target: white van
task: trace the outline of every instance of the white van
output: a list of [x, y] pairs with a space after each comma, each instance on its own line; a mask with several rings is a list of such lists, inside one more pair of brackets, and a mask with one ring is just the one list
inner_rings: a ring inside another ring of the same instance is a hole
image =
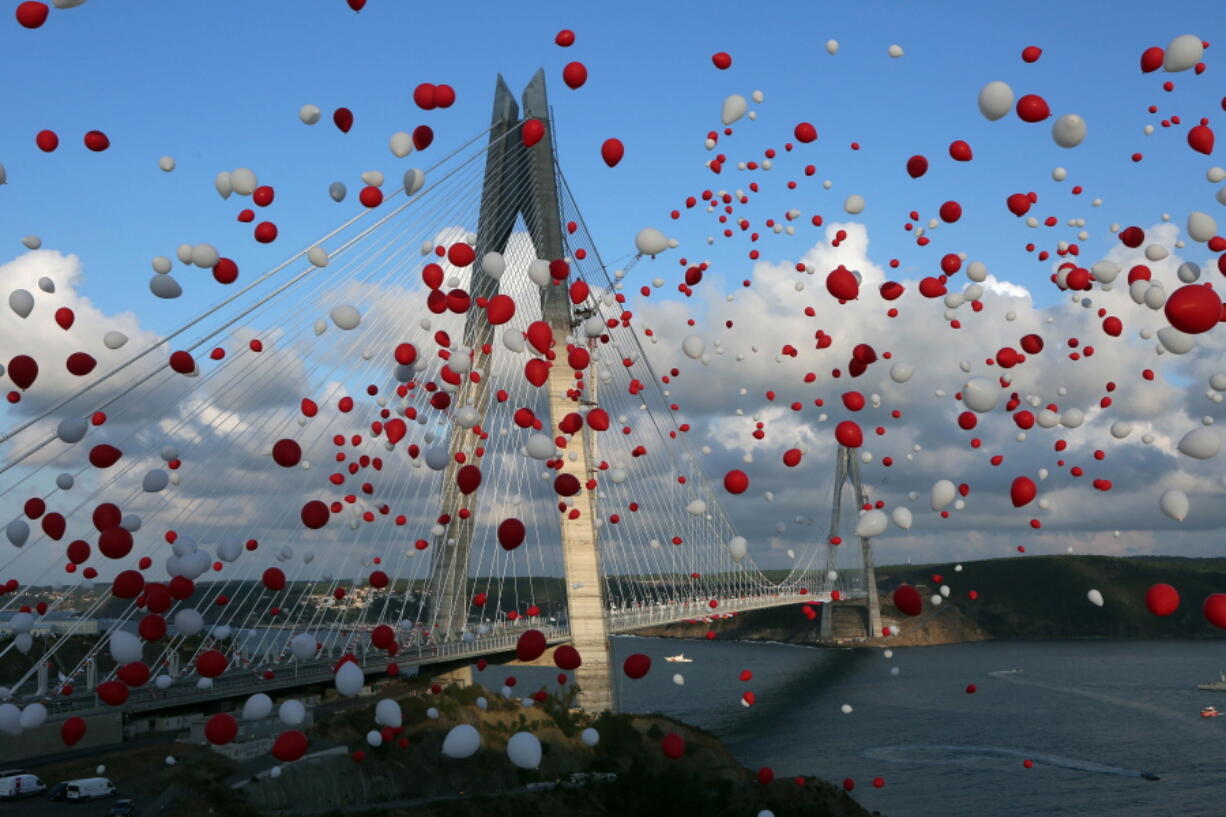
[[90, 778], [67, 781], [66, 799], [71, 800], [82, 801], [113, 796], [116, 791], [114, 784], [107, 778], [103, 777]]
[[42, 794], [47, 788], [36, 775], [28, 773], [20, 773], [0, 778], [0, 799], [14, 799]]

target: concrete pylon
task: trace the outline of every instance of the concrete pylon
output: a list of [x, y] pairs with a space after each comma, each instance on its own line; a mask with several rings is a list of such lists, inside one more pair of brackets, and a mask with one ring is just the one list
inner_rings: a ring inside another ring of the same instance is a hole
[[[538, 258], [553, 260], [565, 257], [558, 181], [544, 73], [541, 69], [523, 91], [523, 118], [502, 76], [497, 78], [478, 229], [476, 256], [504, 251], [518, 216], [522, 216]], [[616, 709], [611, 672], [607, 612], [595, 522], [597, 515], [596, 498], [585, 486], [592, 477], [593, 441], [585, 428], [571, 437], [561, 473], [574, 475], [584, 487], [571, 504], [577, 518], [559, 514], [571, 637], [584, 663], [576, 672], [579, 706], [592, 713]], [[466, 624], [470, 600], [468, 574], [475, 517], [452, 520], [445, 534], [434, 542], [430, 586], [433, 602], [430, 623], [436, 639], [457, 640]], [[551, 326], [557, 346], [547, 385], [551, 428], [580, 405], [572, 371], [565, 363], [567, 337], [581, 335], [565, 284], [546, 287], [542, 294], [542, 319]], [[450, 446], [452, 457], [443, 479], [443, 508], [452, 509], [462, 506], [455, 481], [456, 453], [463, 452], [470, 458], [480, 439], [468, 432], [453, 431]], [[474, 351], [473, 369], [490, 369], [481, 347], [494, 342], [494, 328], [485, 320], [469, 320], [465, 324], [464, 345]], [[479, 383], [466, 382], [456, 395], [455, 405], [474, 406], [483, 416], [489, 400], [484, 377]], [[484, 275], [474, 275], [469, 291], [474, 301], [498, 295], [498, 282]], [[523, 120], [538, 119], [545, 127], [545, 137], [531, 147], [524, 147], [519, 131]], [[594, 402], [595, 374], [590, 371], [585, 379], [586, 402]]]
[[[859, 460], [851, 449], [841, 445], [838, 450], [833, 496], [830, 537], [839, 536], [839, 530], [843, 490], [846, 483], [850, 478], [856, 503], [857, 516], [866, 501], [860, 476]], [[867, 595], [869, 639], [881, 637], [882, 629], [879, 600], [875, 576], [875, 570], [870, 538], [859, 536]], [[828, 571], [834, 569], [835, 555], [832, 553], [827, 567]]]

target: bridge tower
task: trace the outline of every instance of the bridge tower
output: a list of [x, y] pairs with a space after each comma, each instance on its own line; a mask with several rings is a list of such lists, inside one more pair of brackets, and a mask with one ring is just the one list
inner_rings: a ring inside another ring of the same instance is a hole
[[[865, 504], [865, 495], [860, 476], [859, 461], [852, 449], [840, 445], [838, 450], [831, 511], [831, 525], [829, 535], [831, 539], [839, 535], [842, 499], [845, 485], [850, 479], [857, 510]], [[866, 601], [868, 608], [868, 638], [882, 637], [882, 627], [876, 578], [870, 538], [861, 536], [860, 542], [866, 588]], [[833, 616], [823, 611], [820, 624], [822, 638], [829, 638], [832, 634], [831, 625]], [[827, 572], [835, 568], [836, 553], [832, 549], [827, 566]]]
[[[565, 257], [551, 118], [546, 95], [544, 71], [539, 70], [523, 92], [523, 116], [501, 74], [497, 78], [475, 249], [479, 260], [488, 252], [504, 252], [518, 216], [522, 216], [538, 258], [553, 260]], [[584, 662], [575, 674], [581, 708], [593, 713], [616, 709], [606, 603], [595, 522], [597, 510], [593, 493], [584, 489], [576, 498], [577, 519], [559, 516], [571, 640]], [[444, 535], [434, 541], [429, 591], [432, 604], [430, 624], [436, 640], [458, 640], [466, 624], [471, 597], [468, 572], [476, 516], [453, 520]], [[565, 286], [546, 287], [542, 296], [542, 319], [551, 325], [562, 361], [567, 336], [574, 335], [583, 318], [575, 315]], [[568, 394], [575, 384], [570, 368], [559, 363], [552, 366], [547, 384], [551, 427], [579, 406]], [[591, 433], [586, 428], [573, 435], [562, 468], [585, 485], [594, 474]], [[452, 455], [443, 480], [443, 508], [461, 505], [455, 478], [456, 453], [464, 452], [471, 462], [477, 442], [475, 435], [453, 433], [449, 447]], [[494, 330], [487, 320], [467, 320], [463, 344], [474, 352], [473, 369], [491, 369], [480, 349], [494, 342]], [[472, 406], [484, 415], [489, 400], [484, 380], [464, 383], [456, 397], [456, 405]], [[474, 301], [497, 296], [499, 283], [486, 275], [473, 275], [469, 291]], [[525, 147], [519, 130], [529, 118], [543, 123], [546, 136], [531, 147]], [[591, 377], [586, 388], [595, 389], [596, 377]]]

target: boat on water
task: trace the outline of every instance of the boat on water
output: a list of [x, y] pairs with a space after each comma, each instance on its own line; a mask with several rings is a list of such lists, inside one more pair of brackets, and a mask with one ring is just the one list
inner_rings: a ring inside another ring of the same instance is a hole
[[1204, 718], [1220, 717], [1221, 713], [1212, 706], [1206, 706], [1200, 712], [1200, 716]]
[[670, 656], [665, 658], [666, 661], [672, 663], [692, 663], [693, 659], [686, 657], [683, 653], [674, 656]]
[[1157, 781], [1161, 779], [1158, 775], [1151, 772], [1145, 772], [1143, 771], [1139, 773], [1143, 779], [1151, 781]]
[[1222, 672], [1218, 681], [1199, 684], [1197, 686], [1198, 689], [1208, 691], [1226, 691], [1226, 672]]

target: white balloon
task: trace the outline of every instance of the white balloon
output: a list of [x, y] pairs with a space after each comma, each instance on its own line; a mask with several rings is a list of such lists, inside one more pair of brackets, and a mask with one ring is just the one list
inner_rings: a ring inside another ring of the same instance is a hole
[[166, 488], [169, 483], [169, 474], [165, 471], [161, 469], [153, 469], [145, 474], [143, 479], [142, 486], [144, 491], [150, 493], [156, 493], [161, 491]]
[[408, 196], [412, 196], [418, 192], [423, 186], [425, 182], [425, 175], [420, 169], [409, 169], [404, 175], [403, 180], [403, 184], [405, 191]]
[[32, 613], [19, 611], [10, 618], [9, 626], [12, 631], [17, 634], [24, 634], [29, 633], [33, 626], [35, 620]]
[[27, 655], [33, 646], [33, 638], [31, 634], [25, 633], [15, 636], [14, 645], [19, 652]]
[[957, 490], [955, 484], [948, 480], [940, 480], [933, 485], [931, 492], [931, 506], [934, 511], [938, 511], [952, 502], [955, 498]]
[[309, 633], [299, 633], [290, 640], [290, 646], [291, 654], [297, 659], [301, 661], [311, 660], [315, 655], [317, 650], [317, 639]]
[[477, 752], [481, 744], [480, 735], [476, 728], [468, 724], [459, 724], [451, 729], [446, 736], [443, 743], [442, 752], [445, 756], [456, 759], [463, 759], [471, 756]]
[[327, 251], [322, 247], [317, 245], [311, 248], [308, 252], [308, 260], [313, 266], [322, 268], [328, 266], [329, 260]]
[[345, 661], [336, 672], [335, 682], [338, 692], [347, 697], [355, 697], [365, 684], [365, 679], [361, 668], [353, 661]]
[[1197, 35], [1185, 34], [1176, 37], [1171, 41], [1164, 53], [1163, 69], [1167, 72], [1177, 72], [1187, 70], [1194, 67], [1202, 59], [1204, 51], [1202, 40]]
[[900, 529], [907, 530], [911, 528], [913, 520], [911, 511], [907, 507], [900, 506], [893, 509], [891, 516], [893, 521]]
[[191, 258], [194, 265], [204, 269], [210, 269], [217, 264], [220, 258], [219, 252], [213, 245], [206, 243], [193, 245]]
[[47, 716], [47, 708], [41, 703], [34, 702], [27, 705], [22, 709], [20, 716], [20, 724], [23, 729], [35, 729], [42, 725]]
[[963, 402], [970, 409], [978, 413], [984, 413], [992, 411], [998, 405], [1001, 390], [997, 381], [976, 377], [966, 381], [962, 388]]
[[311, 104], [306, 104], [301, 107], [299, 113], [300, 120], [307, 125], [315, 125], [320, 119], [321, 115], [321, 111], [318, 106]]
[[1065, 114], [1056, 119], [1053, 124], [1052, 131], [1053, 140], [1062, 148], [1074, 148], [1084, 140], [1087, 130], [1086, 124], [1083, 118], [1076, 114]]
[[1184, 492], [1174, 489], [1166, 491], [1160, 498], [1159, 506], [1161, 511], [1170, 518], [1181, 523], [1186, 517], [1190, 509], [1189, 499]]
[[541, 259], [534, 259], [529, 265], [527, 272], [527, 276], [532, 283], [539, 287], [545, 287], [551, 285], [552, 277], [549, 268], [549, 262]]
[[1218, 434], [1210, 428], [1201, 426], [1187, 433], [1178, 444], [1178, 450], [1185, 455], [1197, 459], [1207, 459], [1216, 456], [1219, 452], [1221, 443]]
[[1187, 221], [1187, 234], [1194, 240], [1201, 243], [1210, 241], [1217, 233], [1217, 225], [1215, 219], [1203, 212], [1194, 211], [1189, 214]]
[[381, 732], [378, 730], [370, 730], [366, 735], [366, 742], [372, 747], [376, 748], [382, 745], [383, 740]]
[[63, 491], [71, 490], [75, 483], [75, 479], [72, 474], [65, 472], [56, 476], [56, 484], [59, 489]]
[[233, 191], [232, 181], [230, 172], [223, 171], [217, 174], [215, 178], [215, 187], [217, 191], [223, 199], [228, 199]]
[[53, 280], [50, 277], [44, 276], [39, 278], [38, 283], [39, 290], [52, 295], [55, 291], [55, 285]]
[[1096, 606], [1102, 607], [1104, 603], [1104, 600], [1101, 592], [1096, 589], [1092, 589], [1087, 592], [1087, 599]]
[[304, 704], [295, 698], [282, 702], [278, 709], [278, 716], [280, 721], [288, 726], [295, 727], [304, 723], [306, 718], [306, 710]]
[[837, 40], [831, 39], [826, 42], [825, 47], [828, 54], [833, 55], [837, 54], [839, 48], [839, 44]]
[[682, 350], [685, 355], [690, 358], [696, 360], [701, 358], [705, 350], [705, 339], [699, 335], [690, 335], [683, 339]]
[[170, 275], [164, 275], [156, 274], [150, 279], [149, 286], [150, 291], [157, 297], [164, 299], [173, 299], [182, 296], [182, 289], [178, 282]]
[[256, 721], [264, 719], [270, 715], [274, 705], [272, 700], [267, 694], [261, 693], [252, 694], [245, 702], [241, 712], [241, 718], [246, 721]]
[[1094, 276], [1095, 280], [1101, 283], [1110, 283], [1114, 281], [1120, 272], [1120, 267], [1114, 262], [1106, 260], [1102, 260], [1094, 264], [1091, 269]]
[[21, 718], [21, 709], [12, 703], [4, 703], [0, 705], [0, 732], [16, 737], [22, 733]]
[[109, 643], [110, 655], [117, 664], [126, 664], [142, 660], [142, 645], [138, 636], [123, 630], [116, 630], [111, 633]]
[[505, 272], [506, 266], [505, 260], [500, 253], [491, 251], [486, 253], [482, 258], [480, 264], [481, 270], [490, 278], [494, 280], [499, 280]]
[[738, 563], [742, 561], [747, 554], [747, 540], [741, 536], [735, 536], [728, 543], [727, 548], [733, 561]]
[[862, 515], [858, 521], [855, 532], [858, 537], [870, 538], [881, 535], [888, 527], [889, 519], [883, 511], [876, 509], [872, 509]]
[[33, 295], [28, 291], [24, 289], [16, 289], [10, 293], [8, 302], [11, 309], [15, 313], [21, 318], [27, 318], [31, 313], [35, 303]]
[[256, 174], [248, 168], [241, 168], [231, 172], [230, 179], [231, 185], [234, 192], [239, 195], [246, 196], [252, 195], [258, 186], [258, 180]]
[[336, 202], [342, 202], [345, 198], [347, 194], [347, 187], [341, 182], [337, 181], [332, 183], [329, 187], [329, 196]]
[[654, 256], [669, 248], [669, 239], [659, 230], [649, 227], [641, 230], [636, 234], [635, 245], [638, 252], [645, 255]]
[[600, 735], [596, 729], [589, 727], [583, 730], [580, 735], [581, 741], [585, 746], [590, 747], [597, 745], [600, 739]]
[[721, 114], [721, 120], [725, 126], [730, 125], [744, 116], [748, 109], [748, 101], [742, 96], [738, 94], [734, 94], [727, 97], [723, 102]]
[[429, 449], [425, 453], [424, 458], [427, 465], [431, 470], [440, 471], [447, 467], [451, 460], [450, 455], [446, 448], [440, 447], [434, 447]]
[[1014, 101], [1014, 93], [1011, 87], [1003, 81], [993, 81], [986, 84], [981, 90], [978, 97], [978, 106], [982, 115], [990, 121], [996, 121], [1008, 114], [1012, 109]]
[[375, 713], [375, 722], [380, 725], [398, 728], [402, 725], [402, 711], [398, 702], [391, 699], [382, 699], [376, 704]]
[[362, 181], [368, 186], [381, 187], [384, 181], [384, 176], [382, 172], [375, 170], [370, 171], [366, 171], [361, 174]]
[[185, 608], [176, 612], [174, 619], [174, 624], [177, 631], [180, 635], [187, 636], [195, 635], [202, 631], [204, 626], [203, 615], [198, 611], [191, 608]]
[[155, 680], [155, 686], [160, 690], [164, 690], [173, 685], [173, 680], [169, 675], [161, 674]]
[[686, 512], [695, 516], [701, 516], [706, 514], [707, 510], [707, 506], [704, 500], [696, 499], [686, 505]]
[[528, 732], [517, 732], [507, 742], [506, 751], [509, 759], [517, 767], [527, 769], [535, 769], [539, 767], [542, 754], [542, 747], [538, 737]]
[[128, 340], [128, 337], [122, 333], [117, 331], [107, 331], [103, 338], [103, 343], [105, 347], [111, 350], [116, 350], [123, 347]]
[[351, 305], [345, 304], [333, 308], [330, 312], [330, 316], [334, 324], [339, 328], [343, 330], [351, 330], [355, 328], [359, 325], [361, 319], [361, 315], [356, 308]]
[[1193, 349], [1196, 343], [1194, 335], [1186, 334], [1172, 327], [1168, 326], [1158, 330], [1157, 335], [1162, 347], [1173, 354], [1180, 355], [1185, 354]]
[[908, 363], [898, 362], [892, 365], [889, 374], [893, 381], [900, 384], [905, 383], [911, 379], [914, 373], [914, 367]]
[[164, 156], [159, 159], [158, 163], [159, 169], [165, 172], [172, 172], [176, 167], [176, 163], [173, 157], [168, 156]]
[[892, 58], [899, 58], [903, 56], [904, 52], [901, 46], [894, 44], [888, 47], [887, 54]]
[[393, 134], [390, 138], [389, 143], [389, 147], [394, 156], [398, 158], [403, 158], [409, 154], [413, 149], [413, 144], [411, 135], [406, 132], [401, 131]]
[[683, 674], [677, 673], [674, 674], [672, 679], [674, 684], [678, 686], [683, 686], [685, 682]]
[[860, 195], [854, 194], [845, 198], [844, 209], [848, 214], [856, 215], [862, 212], [865, 208], [866, 204], [865, 199]]
[[6, 535], [10, 543], [14, 546], [19, 548], [23, 546], [28, 539], [30, 531], [30, 527], [26, 521], [22, 519], [13, 519], [6, 527]]
[[557, 450], [554, 439], [547, 435], [542, 433], [535, 433], [530, 436], [525, 445], [525, 449], [530, 457], [537, 460], [548, 460], [553, 458]]

